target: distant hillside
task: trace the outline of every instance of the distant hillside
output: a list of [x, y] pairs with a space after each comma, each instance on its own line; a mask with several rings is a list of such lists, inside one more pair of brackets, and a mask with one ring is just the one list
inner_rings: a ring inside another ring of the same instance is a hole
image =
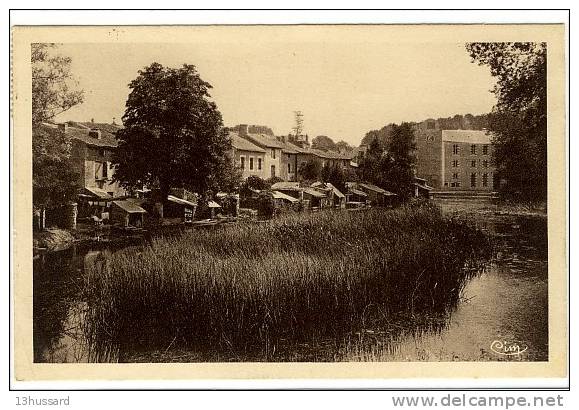
[[[463, 129], [480, 130], [484, 128], [488, 128], [489, 118], [488, 114], [477, 115], [467, 114], [465, 115], [456, 115], [452, 117], [433, 119], [428, 119], [421, 122], [409, 122], [418, 130], [438, 129], [451, 130]], [[368, 132], [362, 140], [361, 145], [369, 145], [373, 140], [377, 138], [382, 142], [387, 143], [393, 124], [389, 124], [378, 130], [373, 130]]]

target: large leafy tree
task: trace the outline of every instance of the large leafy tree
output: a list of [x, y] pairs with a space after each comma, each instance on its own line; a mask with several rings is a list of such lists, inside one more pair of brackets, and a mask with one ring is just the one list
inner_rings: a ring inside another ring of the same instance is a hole
[[390, 169], [388, 175], [388, 185], [391, 191], [395, 192], [403, 199], [407, 199], [412, 195], [414, 178], [414, 168], [416, 160], [415, 153], [416, 148], [414, 132], [410, 123], [403, 123], [400, 125], [393, 125], [388, 146], [388, 151], [391, 158]]
[[372, 183], [382, 188], [393, 192], [399, 195], [401, 199], [408, 199], [412, 194], [412, 185], [414, 181], [415, 148], [414, 137], [414, 133], [412, 127], [409, 123], [402, 123], [401, 125], [391, 124], [388, 126], [389, 130], [385, 143], [382, 138], [376, 138], [372, 140], [359, 166], [359, 174], [361, 179]]
[[114, 160], [116, 168], [115, 177], [123, 186], [130, 188], [146, 185], [159, 187], [162, 201], [166, 200], [171, 188], [182, 187], [207, 196], [217, 190], [231, 190], [236, 188], [239, 182], [239, 174], [230, 155], [232, 147], [228, 132], [223, 126], [221, 115], [214, 102], [210, 101], [211, 85], [200, 78], [195, 66], [187, 64], [178, 69], [164, 67], [156, 62], [138, 72], [138, 77], [129, 84], [131, 90], [126, 105], [126, 110], [123, 119], [124, 128], [116, 132], [119, 143]]
[[70, 140], [67, 135], [42, 123], [52, 121], [56, 115], [60, 114], [83, 102], [83, 91], [76, 89], [77, 83], [71, 72], [71, 58], [53, 53], [57, 47], [53, 44], [31, 44], [32, 85], [32, 142], [33, 164], [33, 201], [36, 208], [44, 212], [44, 208], [61, 205], [74, 199], [78, 188], [78, 176], [72, 169], [70, 162]]
[[494, 159], [500, 178], [507, 182], [501, 189], [505, 196], [524, 201], [545, 199], [547, 195], [547, 49], [546, 43], [467, 43], [466, 48], [474, 62], [489, 67], [492, 76], [498, 79], [492, 92], [497, 96], [497, 102], [490, 117], [489, 128], [493, 133]]

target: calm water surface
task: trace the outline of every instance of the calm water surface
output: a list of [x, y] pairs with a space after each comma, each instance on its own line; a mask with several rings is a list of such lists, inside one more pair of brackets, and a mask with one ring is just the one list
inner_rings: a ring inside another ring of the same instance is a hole
[[[331, 341], [310, 345], [289, 346], [271, 360], [325, 360], [432, 361], [496, 361], [500, 360], [543, 361], [548, 360], [548, 314], [547, 221], [545, 217], [530, 216], [524, 217], [497, 215], [483, 203], [484, 212], [477, 212], [476, 203], [465, 207], [464, 202], [443, 201], [440, 206], [450, 215], [457, 211], [463, 216], [466, 210], [478, 228], [485, 230], [494, 237], [497, 251], [496, 256], [479, 276], [472, 279], [465, 288], [461, 301], [456, 309], [443, 317], [423, 318], [401, 318], [392, 322], [390, 329], [364, 329], [341, 342]], [[82, 277], [84, 269], [103, 249], [88, 247], [73, 247], [67, 250], [42, 255], [34, 261], [34, 362], [86, 362], [90, 360], [80, 324], [85, 307], [82, 292]], [[218, 357], [197, 352], [168, 352], [147, 355], [124, 353], [122, 361], [191, 361], [216, 360], [245, 360], [238, 357]], [[520, 354], [512, 354], [518, 347]]]

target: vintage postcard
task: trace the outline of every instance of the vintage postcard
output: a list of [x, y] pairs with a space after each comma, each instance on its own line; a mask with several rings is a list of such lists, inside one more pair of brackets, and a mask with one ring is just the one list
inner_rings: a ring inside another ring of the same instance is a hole
[[16, 380], [358, 378], [565, 378], [568, 360], [565, 165], [565, 26], [556, 24], [474, 25], [53, 26], [12, 28], [13, 248], [14, 356]]

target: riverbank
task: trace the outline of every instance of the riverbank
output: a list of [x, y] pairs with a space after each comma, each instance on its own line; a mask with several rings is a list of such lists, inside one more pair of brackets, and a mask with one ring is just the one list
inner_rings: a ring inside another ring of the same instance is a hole
[[445, 214], [461, 214], [470, 217], [501, 216], [547, 218], [547, 206], [546, 202], [534, 203], [515, 203], [491, 199], [482, 199], [478, 198], [472, 199], [463, 199], [441, 198], [433, 200], [435, 204], [439, 205]]

